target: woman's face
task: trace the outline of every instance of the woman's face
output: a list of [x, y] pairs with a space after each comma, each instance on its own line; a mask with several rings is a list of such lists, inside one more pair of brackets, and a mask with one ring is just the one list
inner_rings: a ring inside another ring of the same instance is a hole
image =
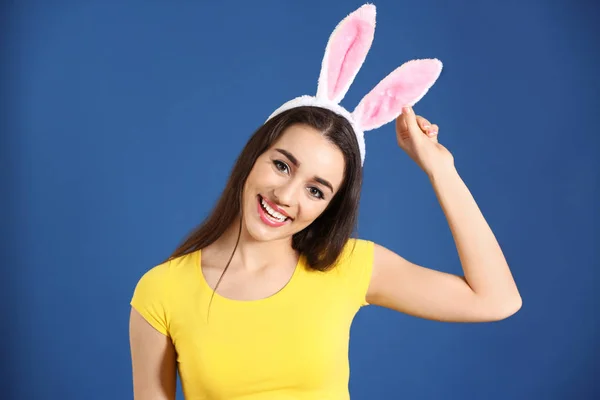
[[250, 236], [256, 240], [265, 241], [287, 238], [307, 227], [323, 212], [339, 189], [343, 181], [345, 164], [343, 154], [337, 147], [322, 136], [320, 132], [310, 126], [297, 124], [288, 127], [276, 142], [258, 158], [245, 183], [243, 197], [243, 211], [245, 227]]

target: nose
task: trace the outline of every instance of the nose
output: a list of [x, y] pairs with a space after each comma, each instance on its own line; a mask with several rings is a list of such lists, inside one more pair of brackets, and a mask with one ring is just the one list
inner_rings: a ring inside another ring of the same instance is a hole
[[297, 200], [297, 195], [298, 185], [291, 180], [284, 184], [277, 187], [273, 190], [274, 199], [279, 205], [283, 206], [290, 207], [294, 206]]

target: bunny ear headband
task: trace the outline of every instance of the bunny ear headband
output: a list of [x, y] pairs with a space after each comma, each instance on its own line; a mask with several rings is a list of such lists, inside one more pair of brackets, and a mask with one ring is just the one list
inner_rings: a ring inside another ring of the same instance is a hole
[[374, 37], [376, 10], [373, 4], [365, 4], [342, 20], [336, 27], [330, 36], [322, 63], [316, 96], [301, 96], [287, 102], [270, 115], [267, 121], [286, 110], [302, 106], [315, 106], [328, 109], [346, 118], [350, 123], [357, 137], [360, 149], [361, 161], [364, 165], [365, 149], [364, 132], [378, 128], [397, 118], [401, 114], [403, 106], [412, 106], [424, 96], [440, 75], [443, 63], [436, 59], [411, 60], [403, 64], [386, 77], [363, 98], [353, 112], [349, 112], [339, 104], [344, 97], [366, 58]]

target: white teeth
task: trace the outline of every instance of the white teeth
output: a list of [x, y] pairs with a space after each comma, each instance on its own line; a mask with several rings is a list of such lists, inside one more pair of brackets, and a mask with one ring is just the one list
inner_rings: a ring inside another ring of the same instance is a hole
[[287, 217], [278, 212], [274, 210], [261, 198], [261, 203], [269, 215], [280, 222], [283, 222]]

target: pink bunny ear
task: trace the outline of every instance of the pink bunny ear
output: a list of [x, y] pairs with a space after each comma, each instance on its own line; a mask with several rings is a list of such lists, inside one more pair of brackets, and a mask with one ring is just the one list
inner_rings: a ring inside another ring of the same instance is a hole
[[423, 97], [438, 78], [442, 70], [442, 62], [436, 59], [426, 59], [422, 60], [414, 60], [407, 62], [399, 67], [382, 80], [372, 91], [363, 98], [352, 114], [355, 119], [364, 131], [373, 130], [395, 119], [400, 115], [403, 106], [412, 106]]
[[365, 4], [342, 20], [335, 28], [329, 39], [323, 60], [318, 83], [317, 98], [330, 100], [337, 104], [342, 100], [361, 67], [371, 46], [374, 36], [376, 9], [373, 4]]

